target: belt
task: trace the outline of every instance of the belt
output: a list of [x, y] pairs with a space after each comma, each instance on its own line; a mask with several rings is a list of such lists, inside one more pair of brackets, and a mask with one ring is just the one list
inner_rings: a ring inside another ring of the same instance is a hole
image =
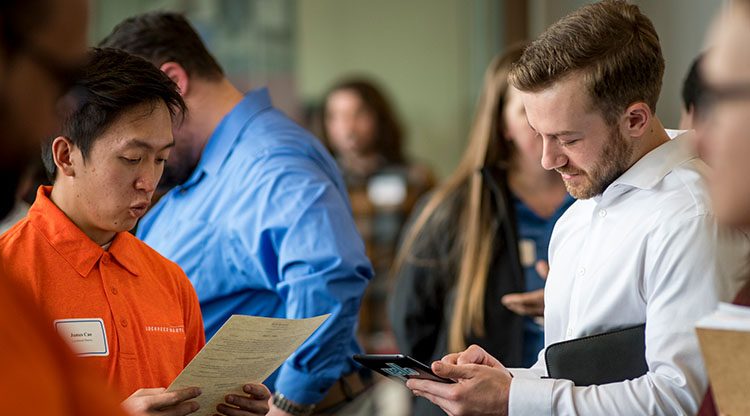
[[371, 380], [363, 378], [359, 372], [354, 372], [339, 379], [328, 391], [325, 397], [316, 405], [314, 413], [325, 413], [343, 404], [350, 402], [360, 394], [370, 387], [372, 384]]

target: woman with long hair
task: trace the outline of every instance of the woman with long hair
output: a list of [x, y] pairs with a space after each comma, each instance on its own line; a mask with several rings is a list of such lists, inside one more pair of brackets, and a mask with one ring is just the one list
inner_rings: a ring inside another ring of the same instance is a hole
[[[523, 47], [519, 45], [494, 59], [487, 70], [467, 148], [454, 172], [429, 197], [411, 218], [393, 269], [396, 285], [391, 297], [390, 317], [400, 351], [424, 362], [438, 360], [448, 353], [462, 350], [472, 343], [480, 345], [509, 367], [531, 365], [543, 344], [543, 332], [537, 318], [543, 314], [543, 277], [534, 268], [546, 261], [547, 247], [554, 222], [572, 202], [558, 174], [544, 170], [541, 165], [541, 142], [527, 123], [519, 92], [508, 85], [507, 78], [510, 67], [521, 55]], [[440, 414], [441, 410], [425, 401], [417, 400], [414, 414]]]

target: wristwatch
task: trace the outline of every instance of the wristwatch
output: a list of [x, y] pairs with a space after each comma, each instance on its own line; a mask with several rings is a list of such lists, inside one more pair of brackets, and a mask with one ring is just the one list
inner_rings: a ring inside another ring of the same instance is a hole
[[296, 403], [290, 400], [280, 393], [276, 392], [273, 396], [273, 400], [272, 402], [274, 406], [294, 416], [307, 416], [311, 415], [315, 407], [314, 404], [307, 405]]

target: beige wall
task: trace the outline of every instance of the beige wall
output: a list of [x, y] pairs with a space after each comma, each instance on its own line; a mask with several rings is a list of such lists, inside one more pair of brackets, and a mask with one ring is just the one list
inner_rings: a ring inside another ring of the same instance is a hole
[[343, 75], [352, 74], [364, 74], [374, 78], [386, 87], [398, 110], [407, 129], [409, 154], [427, 162], [443, 176], [453, 169], [463, 149], [470, 111], [469, 72], [470, 45], [469, 16], [471, 11], [463, 0], [315, 0], [298, 2], [297, 82], [301, 95], [306, 101], [319, 100], [330, 84]]
[[677, 128], [680, 114], [681, 102], [681, 88], [687, 71], [694, 58], [704, 47], [704, 38], [714, 16], [718, 11], [723, 3], [719, 0], [640, 0], [635, 2], [639, 5], [645, 14], [651, 18], [659, 35], [666, 64], [665, 74], [659, 103], [657, 107], [657, 113], [667, 128]]

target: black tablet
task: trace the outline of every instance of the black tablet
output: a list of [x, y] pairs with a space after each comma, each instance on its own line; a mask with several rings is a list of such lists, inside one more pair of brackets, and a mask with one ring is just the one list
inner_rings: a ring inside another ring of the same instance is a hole
[[441, 377], [434, 374], [429, 366], [420, 362], [413, 358], [402, 354], [358, 354], [353, 356], [354, 360], [371, 369], [381, 374], [390, 378], [397, 379], [405, 383], [408, 379], [413, 378], [423, 379], [445, 383], [456, 383], [452, 380]]

